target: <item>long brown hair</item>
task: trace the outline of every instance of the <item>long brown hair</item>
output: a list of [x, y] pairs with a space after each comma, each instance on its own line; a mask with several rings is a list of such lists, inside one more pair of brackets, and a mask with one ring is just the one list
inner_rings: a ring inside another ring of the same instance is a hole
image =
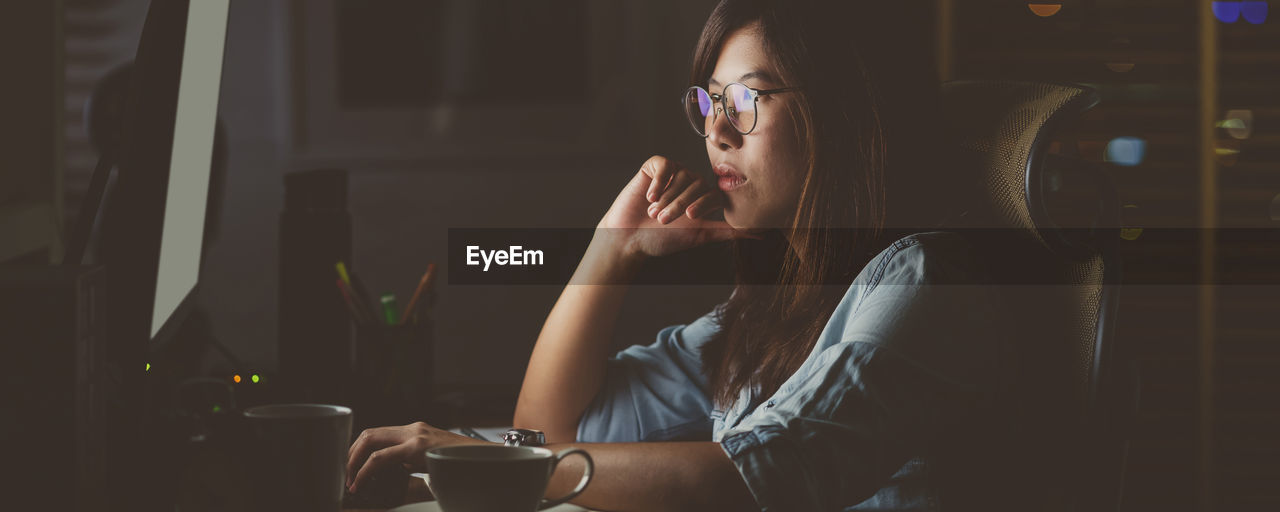
[[[729, 300], [717, 309], [720, 331], [703, 346], [703, 368], [710, 379], [714, 402], [729, 405], [744, 387], [758, 385], [764, 397], [772, 394], [804, 361], [839, 301], [865, 263], [905, 230], [935, 224], [939, 211], [950, 210], [944, 192], [950, 185], [939, 180], [955, 173], [935, 173], [945, 158], [936, 130], [940, 104], [933, 46], [933, 10], [930, 2], [763, 0], [722, 0], [710, 15], [694, 53], [691, 83], [706, 86], [727, 36], [757, 21], [766, 52], [786, 86], [799, 85], [792, 114], [807, 158], [801, 193], [789, 231], [770, 230], [763, 240], [740, 239], [733, 244], [736, 286]], [[930, 171], [933, 187], [912, 179]]]

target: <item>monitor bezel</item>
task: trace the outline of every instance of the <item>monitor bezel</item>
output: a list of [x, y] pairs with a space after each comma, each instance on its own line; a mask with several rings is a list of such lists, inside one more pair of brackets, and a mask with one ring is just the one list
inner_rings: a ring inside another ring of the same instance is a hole
[[[141, 339], [148, 340], [138, 348], [151, 352], [173, 337], [191, 310], [201, 287], [199, 281], [183, 296], [171, 314], [152, 335], [166, 203], [190, 8], [190, 0], [152, 0], [139, 42], [126, 121], [127, 138], [118, 163], [117, 180], [104, 222], [102, 256], [107, 266], [109, 292], [116, 309], [107, 321], [117, 327], [110, 330], [125, 347], [123, 351], [132, 352], [127, 346]], [[198, 268], [203, 268], [205, 251], [200, 251]], [[134, 356], [146, 358], [148, 354], [135, 352]], [[224, 51], [222, 64], [225, 70], [226, 55]], [[224, 25], [224, 46], [228, 36]], [[140, 367], [147, 361], [136, 360]]]

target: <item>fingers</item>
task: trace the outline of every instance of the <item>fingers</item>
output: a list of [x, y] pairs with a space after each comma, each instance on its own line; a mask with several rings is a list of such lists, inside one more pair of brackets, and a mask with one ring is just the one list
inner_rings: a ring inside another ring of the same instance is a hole
[[714, 193], [706, 193], [692, 202], [689, 206], [685, 208], [685, 215], [692, 219], [698, 219], [716, 210], [724, 207], [723, 195]]
[[674, 165], [672, 161], [660, 156], [653, 156], [646, 161], [642, 166], [642, 171], [651, 178], [646, 194], [646, 199], [652, 202], [657, 200], [669, 183], [679, 169], [679, 165]]
[[646, 199], [651, 202], [647, 210], [647, 215], [665, 225], [685, 216], [697, 218], [722, 207], [724, 199], [714, 192], [709, 181], [682, 166], [678, 163], [660, 156], [654, 156], [647, 160], [642, 167], [642, 174], [651, 178], [646, 189]]
[[347, 482], [348, 487], [353, 483], [353, 477], [360, 468], [372, 454], [384, 448], [401, 444], [406, 439], [425, 433], [428, 427], [425, 423], [418, 422], [410, 425], [365, 429], [349, 448], [346, 468]]
[[365, 460], [369, 457], [371, 453], [377, 451], [385, 446], [385, 440], [374, 440], [376, 439], [385, 438], [388, 428], [384, 428], [372, 429], [368, 429], [360, 433], [355, 443], [351, 443], [351, 448], [347, 448], [347, 487], [351, 486], [352, 481], [352, 477], [360, 467], [365, 465]]
[[671, 222], [686, 214], [687, 208], [696, 200], [704, 196], [707, 192], [707, 185], [699, 180], [697, 180], [688, 186], [665, 207], [658, 215], [659, 222], [666, 224]]
[[669, 211], [668, 207], [689, 188], [699, 189], [699, 180], [686, 171], [681, 171], [673, 177], [668, 187], [664, 190], [659, 199], [651, 204], [648, 210], [648, 215], [663, 224], [669, 223], [683, 213], [683, 206], [675, 211]]
[[363, 464], [370, 454], [384, 447], [395, 443], [390, 441], [390, 436], [394, 427], [381, 427], [377, 428], [364, 430], [354, 443], [349, 448], [346, 470], [348, 488], [352, 483], [352, 477]]
[[415, 460], [419, 457], [425, 457], [425, 452], [427, 441], [425, 436], [420, 435], [411, 437], [402, 443], [375, 451], [369, 456], [367, 461], [360, 467], [359, 471], [351, 481], [349, 488], [352, 493], [356, 493], [363, 484], [371, 478], [373, 474], [388, 466], [406, 463], [417, 466], [422, 465]]

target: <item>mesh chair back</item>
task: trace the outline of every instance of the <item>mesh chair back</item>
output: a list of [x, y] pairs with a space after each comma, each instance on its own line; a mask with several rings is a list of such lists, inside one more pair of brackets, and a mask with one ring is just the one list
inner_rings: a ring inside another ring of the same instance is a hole
[[[973, 232], [1007, 300], [1007, 317], [997, 320], [1014, 324], [1020, 339], [1011, 340], [1011, 355], [1017, 359], [1020, 372], [1008, 388], [1028, 449], [1038, 449], [1052, 443], [1056, 454], [1042, 451], [1035, 455], [1069, 461], [1058, 476], [1068, 487], [1048, 499], [1067, 508], [1098, 500], [1080, 498], [1081, 486], [1097, 487], [1080, 476], [1090, 472], [1098, 427], [1098, 395], [1105, 352], [1106, 312], [1113, 301], [1108, 300], [1110, 252], [1103, 232], [1114, 201], [1106, 192], [1058, 165], [1047, 152], [1050, 136], [1099, 102], [1095, 91], [1079, 85], [1005, 81], [956, 81], [943, 84], [943, 106], [949, 135], [957, 146], [959, 164], [972, 169], [980, 183], [972, 214], [965, 221], [966, 232]], [[1064, 196], [1086, 211], [1083, 218], [1070, 221], [1079, 225], [1058, 225], [1064, 221], [1051, 214]], [[1073, 184], [1087, 188], [1083, 201], [1071, 194]]]

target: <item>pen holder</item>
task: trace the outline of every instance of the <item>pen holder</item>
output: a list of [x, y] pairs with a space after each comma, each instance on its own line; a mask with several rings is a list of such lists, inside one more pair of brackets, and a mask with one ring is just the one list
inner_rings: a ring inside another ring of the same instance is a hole
[[356, 432], [372, 427], [406, 424], [426, 419], [433, 396], [434, 364], [434, 337], [433, 322], [424, 315], [416, 315], [413, 321], [400, 325], [358, 325], [356, 329], [356, 388], [358, 395], [355, 411]]

